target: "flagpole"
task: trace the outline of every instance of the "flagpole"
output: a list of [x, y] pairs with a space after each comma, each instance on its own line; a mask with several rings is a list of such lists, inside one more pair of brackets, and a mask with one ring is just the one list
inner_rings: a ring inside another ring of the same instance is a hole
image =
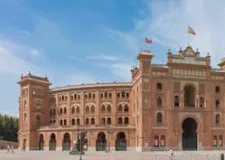
[[[190, 36], [188, 31], [188, 46], [190, 46]], [[189, 23], [188, 26], [189, 28]]]

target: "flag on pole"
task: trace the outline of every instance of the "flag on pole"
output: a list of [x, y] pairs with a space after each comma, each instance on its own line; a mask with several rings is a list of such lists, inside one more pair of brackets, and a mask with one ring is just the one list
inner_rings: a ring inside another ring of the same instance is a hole
[[188, 26], [188, 33], [193, 35], [197, 35], [196, 34], [192, 27]]
[[147, 38], [145, 38], [145, 43], [147, 44], [151, 44], [152, 42], [152, 40]]

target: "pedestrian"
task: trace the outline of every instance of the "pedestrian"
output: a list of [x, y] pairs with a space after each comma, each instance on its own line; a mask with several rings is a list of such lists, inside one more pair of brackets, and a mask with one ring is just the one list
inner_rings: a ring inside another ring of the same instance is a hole
[[11, 145], [11, 152], [13, 155], [14, 151], [14, 147], [15, 146]]
[[10, 153], [10, 147], [11, 146], [7, 145], [7, 153]]
[[174, 153], [173, 155], [173, 150], [171, 148], [169, 151], [170, 157], [173, 157]]

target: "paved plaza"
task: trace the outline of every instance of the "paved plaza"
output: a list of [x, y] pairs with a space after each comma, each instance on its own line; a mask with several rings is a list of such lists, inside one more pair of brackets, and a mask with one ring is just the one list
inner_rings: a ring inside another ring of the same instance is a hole
[[[174, 152], [174, 157], [172, 158], [170, 157], [168, 152], [134, 152], [129, 151], [125, 152], [113, 152], [109, 153], [101, 152], [86, 152], [82, 159], [85, 160], [220, 160], [220, 155], [221, 153], [225, 153], [225, 151], [192, 151], [194, 152], [188, 151], [184, 152], [180, 151], [178, 152]], [[28, 151], [24, 152], [18, 151], [16, 150], [14, 154], [7, 154], [5, 150], [1, 150], [0, 153], [0, 160], [43, 160], [79, 160], [79, 156], [77, 155], [69, 155], [69, 152], [56, 151], [50, 152], [52, 151]]]

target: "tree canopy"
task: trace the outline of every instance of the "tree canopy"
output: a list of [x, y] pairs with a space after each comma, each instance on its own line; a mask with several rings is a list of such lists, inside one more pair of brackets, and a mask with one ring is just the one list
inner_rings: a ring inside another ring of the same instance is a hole
[[11, 117], [11, 116], [0, 114], [0, 139], [10, 141], [17, 141], [15, 142], [19, 141], [17, 139], [18, 133], [17, 135], [18, 129], [18, 118]]

